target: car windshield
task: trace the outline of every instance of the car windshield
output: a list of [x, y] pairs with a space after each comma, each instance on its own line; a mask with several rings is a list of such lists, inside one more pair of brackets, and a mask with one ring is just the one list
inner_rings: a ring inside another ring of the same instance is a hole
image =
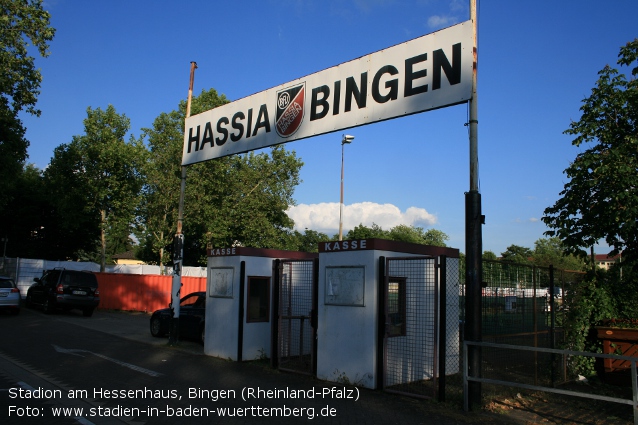
[[85, 272], [68, 271], [63, 274], [62, 280], [62, 284], [68, 284], [82, 286], [97, 287], [97, 280], [93, 274]]
[[13, 282], [14, 281], [10, 280], [2, 279], [4, 280], [0, 280], [0, 288], [13, 288], [14, 286]]

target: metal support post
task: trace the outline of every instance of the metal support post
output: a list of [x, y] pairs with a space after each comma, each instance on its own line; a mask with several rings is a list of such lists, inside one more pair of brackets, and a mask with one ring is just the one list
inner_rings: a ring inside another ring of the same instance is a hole
[[[180, 309], [181, 279], [183, 263], [183, 258], [184, 236], [182, 232], [186, 176], [186, 167], [182, 165], [181, 170], [180, 197], [178, 207], [178, 216], [176, 233], [174, 238], [173, 251], [173, 273], [171, 293], [171, 304], [172, 316], [169, 331], [169, 345], [177, 345], [179, 338], [179, 319]], [[197, 66], [196, 62], [191, 62], [190, 76], [190, 80], [185, 119], [190, 116], [191, 105], [195, 70]]]
[[[465, 340], [478, 342], [482, 340], [482, 298], [482, 231], [483, 217], [481, 213], [481, 196], [479, 192], [478, 175], [478, 117], [477, 94], [477, 65], [478, 61], [477, 48], [477, 23], [476, 0], [470, 0], [470, 17], [473, 27], [473, 50], [474, 58], [472, 82], [472, 98], [469, 103], [470, 176], [470, 190], [465, 197], [466, 231], [466, 268], [465, 279], [466, 287], [465, 310]], [[470, 377], [481, 377], [481, 348], [472, 344], [468, 349], [468, 373]], [[481, 382], [470, 381], [467, 389], [470, 409], [475, 405], [481, 405]]]

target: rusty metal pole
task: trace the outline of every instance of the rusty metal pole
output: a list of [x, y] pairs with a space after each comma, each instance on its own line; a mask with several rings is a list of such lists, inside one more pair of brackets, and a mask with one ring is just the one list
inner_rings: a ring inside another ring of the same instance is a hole
[[341, 178], [340, 201], [340, 206], [339, 229], [339, 241], [342, 241], [343, 237], [343, 218], [344, 198], [343, 200], [344, 194], [344, 145], [349, 144], [354, 140], [354, 136], [348, 135], [343, 135], [341, 144], [342, 148], [341, 169]]
[[[177, 345], [179, 340], [179, 316], [180, 312], [181, 278], [183, 263], [183, 258], [184, 236], [182, 231], [186, 177], [186, 166], [181, 166], [181, 172], [180, 199], [179, 197], [177, 228], [174, 239], [173, 250], [173, 272], [171, 296], [171, 303], [172, 317], [169, 332], [169, 338], [168, 345]], [[185, 118], [190, 117], [190, 113], [194, 80], [195, 69], [197, 69], [197, 62], [191, 62], [190, 79]]]
[[[466, 270], [465, 277], [466, 287], [465, 310], [465, 325], [464, 336], [466, 340], [480, 342], [482, 338], [482, 324], [481, 320], [482, 308], [482, 225], [484, 221], [481, 211], [481, 196], [479, 192], [478, 165], [478, 126], [477, 69], [478, 60], [477, 47], [477, 19], [476, 0], [470, 0], [470, 17], [473, 28], [473, 56], [472, 97], [469, 104], [469, 118], [470, 190], [466, 193], [465, 200], [466, 228]], [[468, 347], [468, 374], [472, 377], [481, 378], [481, 348], [473, 345]], [[470, 409], [481, 404], [481, 382], [470, 381], [468, 387]]]

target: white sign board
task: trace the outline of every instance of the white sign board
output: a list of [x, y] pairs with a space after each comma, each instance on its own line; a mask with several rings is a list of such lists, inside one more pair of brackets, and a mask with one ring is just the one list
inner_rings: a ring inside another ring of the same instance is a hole
[[359, 58], [190, 117], [186, 119], [182, 166], [233, 154], [245, 152], [282, 143], [465, 102], [471, 98], [473, 59], [472, 24], [468, 21]]
[[215, 267], [209, 269], [208, 283], [209, 287], [209, 297], [229, 298], [233, 298], [233, 283], [234, 269], [231, 267]]
[[358, 306], [365, 306], [364, 300], [365, 288], [365, 268], [361, 266], [347, 267], [349, 266], [343, 266], [339, 267], [326, 267], [326, 279], [324, 299], [324, 304], [329, 305]]

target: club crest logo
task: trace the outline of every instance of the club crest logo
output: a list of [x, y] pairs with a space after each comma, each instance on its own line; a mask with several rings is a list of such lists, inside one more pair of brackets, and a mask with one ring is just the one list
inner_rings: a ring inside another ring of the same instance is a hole
[[304, 117], [305, 83], [306, 82], [277, 92], [276, 125], [275, 125], [277, 134], [284, 138], [293, 135], [300, 127]]

